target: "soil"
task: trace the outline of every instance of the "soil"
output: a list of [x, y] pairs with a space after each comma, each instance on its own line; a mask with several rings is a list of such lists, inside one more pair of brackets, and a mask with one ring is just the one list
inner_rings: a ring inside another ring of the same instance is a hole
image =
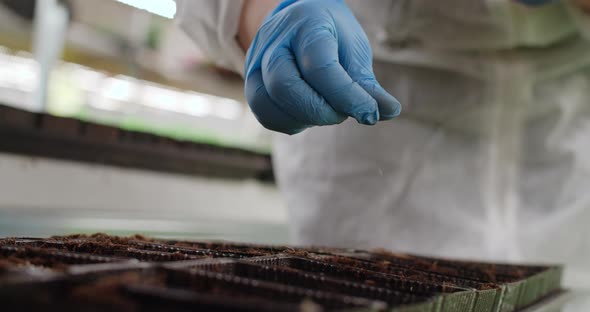
[[9, 257], [0, 257], [0, 273], [8, 271], [11, 269], [18, 268], [22, 268], [26, 267], [35, 266], [28, 260], [27, 260], [12, 256], [7, 256]]
[[364, 297], [385, 301], [391, 304], [411, 303], [425, 300], [426, 297], [414, 294], [410, 294], [409, 290], [405, 293], [382, 288], [374, 287], [355, 280], [351, 279], [324, 276], [323, 274], [311, 274], [305, 271], [286, 266], [263, 266], [248, 264], [236, 263], [231, 264], [221, 265], [205, 268], [210, 271], [221, 273], [231, 273], [239, 277], [258, 279], [273, 282], [278, 282], [285, 283], [290, 285], [324, 291], [329, 291], [349, 295], [358, 295], [362, 292]]
[[421, 282], [398, 276], [388, 275], [352, 266], [336, 264], [326, 261], [297, 258], [284, 258], [275, 260], [269, 259], [255, 263], [262, 265], [275, 267], [279, 270], [288, 269], [292, 269], [300, 271], [326, 279], [326, 278], [346, 281], [349, 283], [361, 283], [367, 287], [375, 287], [403, 292], [410, 292], [417, 295], [424, 296], [429, 296], [440, 293], [449, 293], [457, 291], [457, 288], [450, 283], [446, 284], [437, 284], [431, 281], [425, 282]]
[[291, 251], [287, 251], [286, 253], [292, 256], [304, 258], [308, 258], [310, 256], [310, 252], [302, 250], [289, 250]]
[[138, 283], [145, 283], [137, 273], [123, 273], [125, 274], [114, 276], [109, 276], [100, 278], [94, 282], [76, 287], [70, 291], [64, 303], [65, 305], [92, 306], [103, 309], [112, 309], [116, 311], [138, 311], [139, 308], [136, 302], [125, 296], [122, 292], [122, 288], [126, 285]]
[[9, 251], [3, 250], [0, 256], [0, 272], [15, 268], [39, 267], [52, 269], [54, 271], [65, 271], [69, 265], [64, 261], [47, 253], [46, 254], [40, 253], [38, 249], [25, 247], [26, 248], [20, 248]]
[[539, 268], [510, 265], [504, 265], [485, 263], [481, 263], [462, 261], [452, 261], [441, 259], [426, 258], [394, 253], [384, 250], [377, 250], [373, 252], [376, 257], [375, 263], [387, 266], [392, 265], [396, 265], [418, 270], [428, 271], [450, 276], [469, 278], [486, 282], [498, 283], [514, 282], [522, 279], [537, 273]]
[[488, 281], [473, 280], [469, 278], [465, 278], [460, 275], [446, 275], [437, 271], [422, 271], [409, 268], [404, 268], [387, 261], [369, 262], [357, 259], [339, 256], [322, 256], [319, 260], [331, 263], [369, 271], [381, 273], [395, 276], [402, 280], [413, 281], [425, 284], [429, 284], [444, 285], [444, 287], [458, 287], [475, 288], [479, 290], [485, 290], [497, 288], [497, 285]]
[[189, 248], [202, 249], [212, 250], [213, 251], [240, 255], [257, 256], [263, 256], [271, 254], [277, 254], [282, 252], [288, 249], [287, 247], [280, 247], [274, 248], [249, 246], [245, 245], [230, 244], [220, 243], [199, 243], [183, 241], [179, 241], [177, 242], [171, 242], [173, 246]]
[[119, 254], [120, 255], [139, 260], [144, 261], [163, 262], [167, 262], [188, 260], [192, 260], [201, 259], [207, 257], [201, 257], [192, 255], [188, 255], [180, 252], [162, 252], [145, 250], [141, 250], [132, 248], [127, 249]]
[[[25, 243], [25, 245], [29, 244], [38, 248], [49, 248], [59, 250], [66, 250], [70, 252], [91, 254], [109, 257], [116, 257], [122, 259], [135, 259], [143, 261], [153, 261], [157, 262], [168, 261], [191, 260], [201, 258], [196, 256], [186, 254], [179, 252], [164, 252], [138, 249], [130, 246], [130, 242], [141, 242], [150, 243], [155, 241], [139, 235], [128, 237], [121, 237], [109, 236], [105, 234], [95, 234], [90, 236], [86, 235], [54, 236], [47, 240], [35, 241], [31, 243]], [[5, 240], [9, 243], [15, 241]]]
[[[127, 256], [133, 258], [136, 251], [128, 253], [124, 252], [127, 248], [146, 249], [146, 250], [173, 249], [170, 247], [187, 248], [187, 254], [194, 255], [194, 250], [201, 251], [200, 257], [206, 257], [206, 253], [213, 257], [223, 256], [226, 257], [241, 257], [262, 256], [272, 254], [268, 250], [242, 245], [238, 245], [219, 243], [205, 243], [178, 241], [170, 241], [150, 239], [144, 236], [138, 235], [127, 237], [116, 237], [100, 233], [92, 235], [80, 235], [58, 236], [51, 237], [48, 244], [41, 246], [46, 247], [56, 247], [51, 244], [61, 244], [63, 249], [79, 252], [85, 252], [106, 255], [110, 255]], [[175, 258], [173, 256], [171, 261], [179, 260], [196, 259], [192, 256], [183, 259], [179, 256]], [[165, 252], [182, 253], [182, 250], [176, 251], [167, 251]], [[279, 253], [278, 250], [273, 253]]]
[[179, 253], [188, 255], [193, 256], [199, 258], [243, 258], [247, 255], [212, 250], [208, 249], [201, 249], [189, 247], [182, 247], [174, 245], [170, 245], [158, 243], [150, 243], [133, 241], [131, 244], [132, 248], [157, 252], [174, 253]]
[[343, 296], [342, 294], [318, 291], [299, 287], [289, 284], [274, 283], [266, 281], [237, 277], [229, 278], [223, 275], [214, 273], [197, 273], [192, 275], [192, 279], [196, 282], [191, 285], [193, 289], [200, 293], [210, 294], [230, 298], [240, 298], [244, 299], [251, 298], [271, 300], [277, 300], [288, 303], [294, 304], [298, 304], [302, 302], [306, 299], [310, 299], [319, 303], [328, 308], [341, 309], [347, 307], [359, 307], [359, 300], [370, 302], [365, 298], [356, 298]]
[[102, 233], [98, 233], [90, 235], [83, 234], [79, 234], [64, 236], [54, 236], [49, 239], [60, 241], [65, 241], [78, 240], [91, 241], [104, 244], [121, 244], [125, 245], [130, 243], [132, 241], [155, 242], [156, 240], [137, 234], [132, 236], [126, 237], [116, 236], [112, 236]]

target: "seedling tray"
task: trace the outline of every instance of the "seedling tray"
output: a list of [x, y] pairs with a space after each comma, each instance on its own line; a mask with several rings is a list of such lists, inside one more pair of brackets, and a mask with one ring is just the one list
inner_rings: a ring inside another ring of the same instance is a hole
[[379, 252], [323, 248], [292, 248], [284, 246], [267, 246], [213, 242], [195, 242], [155, 240], [139, 236], [129, 237], [113, 237], [102, 234], [89, 236], [81, 235], [47, 238], [12, 238], [0, 240], [0, 299], [6, 307], [22, 309], [40, 309], [49, 305], [60, 310], [110, 311], [179, 311], [202, 310], [229, 311], [377, 311], [422, 312], [456, 311], [477, 312], [518, 311], [560, 291], [562, 270], [556, 266], [492, 264], [447, 260]]
[[552, 293], [558, 292], [561, 287], [560, 283], [563, 272], [561, 267], [555, 266], [499, 264], [485, 263], [466, 261], [453, 261], [446, 259], [440, 259], [392, 253], [387, 251], [370, 253], [368, 260], [379, 265], [388, 267], [397, 266], [409, 268], [420, 271], [429, 272], [468, 279], [485, 283], [494, 283], [501, 285], [503, 293], [502, 304], [506, 306], [514, 306], [518, 309], [528, 306]]
[[[282, 265], [273, 266], [265, 265], [261, 265], [255, 262], [237, 261], [232, 261], [223, 262], [219, 261], [198, 261], [192, 264], [188, 262], [182, 266], [175, 266], [176, 269], [182, 268], [189, 269], [189, 272], [213, 272], [231, 276], [294, 286], [302, 288], [330, 292], [382, 301], [392, 304], [399, 305], [426, 301], [435, 295], [435, 292], [424, 294], [415, 293], [408, 291], [401, 291], [373, 286], [366, 283], [317, 274], [309, 270], [302, 270]], [[296, 258], [276, 258], [277, 264], [288, 259], [294, 260]], [[265, 261], [272, 261], [270, 258]]]

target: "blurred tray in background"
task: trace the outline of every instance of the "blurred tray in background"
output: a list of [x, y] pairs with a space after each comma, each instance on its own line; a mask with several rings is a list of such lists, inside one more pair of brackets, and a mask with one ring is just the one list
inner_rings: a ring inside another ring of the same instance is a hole
[[44, 114], [36, 113], [0, 105], [0, 151], [4, 152], [94, 163], [175, 173], [238, 179], [256, 179], [266, 181], [273, 181], [272, 165], [268, 155], [245, 150], [176, 140], [151, 134], [124, 130], [118, 128]]

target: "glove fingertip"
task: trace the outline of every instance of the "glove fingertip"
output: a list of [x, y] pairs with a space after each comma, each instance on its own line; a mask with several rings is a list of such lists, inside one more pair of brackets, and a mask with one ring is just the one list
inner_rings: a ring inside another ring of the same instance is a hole
[[376, 100], [369, 95], [365, 93], [365, 95], [359, 96], [359, 100], [356, 102], [358, 106], [350, 109], [349, 115], [355, 119], [356, 119], [358, 123], [365, 125], [374, 125], [378, 122], [380, 118]]
[[359, 123], [366, 125], [374, 125], [378, 122], [380, 118], [378, 110], [373, 112], [370, 112], [363, 115], [359, 121]]
[[304, 131], [309, 128], [301, 128], [297, 129], [290, 129], [286, 131], [282, 132], [285, 134], [289, 136], [292, 136], [300, 133]]
[[402, 108], [400, 101], [398, 100], [384, 89], [377, 83], [376, 83], [371, 86], [367, 86], [364, 88], [371, 90], [370, 93], [377, 102], [379, 109], [380, 121], [389, 120], [395, 118], [401, 114]]
[[[393, 101], [386, 105], [389, 106], [387, 110], [389, 112], [388, 113], [382, 112], [384, 113], [380, 113], [380, 120], [382, 121], [394, 119], [400, 115], [402, 111], [402, 105], [393, 97]], [[386, 106], [384, 105], [380, 105], [380, 111], [382, 110], [386, 110], [387, 109], [381, 109], [381, 107]]]

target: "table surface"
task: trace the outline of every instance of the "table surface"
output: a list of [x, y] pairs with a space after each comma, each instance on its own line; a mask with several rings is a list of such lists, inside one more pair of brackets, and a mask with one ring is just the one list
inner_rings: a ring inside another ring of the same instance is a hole
[[553, 298], [547, 300], [524, 311], [526, 312], [581, 312], [590, 311], [590, 289], [584, 290], [577, 290], [569, 290]]

